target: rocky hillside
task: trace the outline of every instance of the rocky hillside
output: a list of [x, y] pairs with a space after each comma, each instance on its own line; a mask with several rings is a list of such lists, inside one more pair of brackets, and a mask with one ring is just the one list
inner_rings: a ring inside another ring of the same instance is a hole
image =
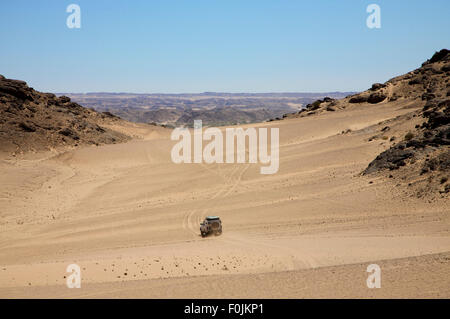
[[[450, 191], [450, 50], [444, 49], [436, 53], [419, 68], [404, 75], [396, 77], [383, 84], [379, 83], [373, 84], [369, 90], [338, 100], [327, 98], [308, 104], [306, 108], [295, 114], [285, 114], [285, 118], [310, 116], [326, 112], [331, 112], [364, 104], [371, 104], [375, 106], [380, 103], [388, 103], [414, 108], [420, 107], [420, 110], [405, 117], [394, 119], [389, 123], [393, 123], [403, 121], [414, 121], [418, 122], [412, 130], [404, 132], [404, 136], [375, 158], [364, 171], [363, 174], [385, 174], [391, 178], [397, 177], [409, 181], [408, 185], [419, 197], [431, 193], [437, 193], [447, 197]], [[385, 122], [381, 134], [390, 129]], [[393, 175], [393, 171], [399, 171], [399, 174]]]
[[363, 174], [369, 174], [385, 170], [396, 170], [406, 166], [411, 176], [411, 186], [416, 186], [419, 195], [426, 193], [430, 190], [438, 190], [441, 194], [450, 192], [450, 84], [450, 51], [445, 49], [438, 52], [418, 69], [404, 76], [395, 79], [390, 82], [402, 88], [404, 92], [409, 88], [412, 96], [420, 92], [420, 100], [426, 102], [419, 114], [424, 120], [421, 125], [416, 125], [415, 130], [407, 133], [404, 139], [380, 154], [371, 162]]
[[73, 102], [66, 96], [57, 97], [53, 94], [39, 92], [29, 87], [26, 82], [17, 80], [7, 79], [0, 75], [0, 152], [16, 153], [33, 150], [43, 150], [61, 146], [76, 146], [86, 144], [101, 144], [121, 142], [130, 139], [127, 135], [114, 131], [103, 126], [122, 120], [108, 113], [99, 113], [93, 110], [85, 108]]

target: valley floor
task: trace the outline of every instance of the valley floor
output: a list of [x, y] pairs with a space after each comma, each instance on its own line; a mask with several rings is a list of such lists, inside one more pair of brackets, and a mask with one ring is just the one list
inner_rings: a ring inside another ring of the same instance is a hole
[[[389, 139], [371, 139], [392, 119], [387, 135], [399, 138], [420, 120], [407, 115], [415, 110], [400, 103], [352, 108], [317, 116], [250, 125], [256, 127], [280, 127], [280, 170], [271, 176], [259, 174], [260, 164], [172, 164], [170, 157], [171, 146], [170, 130], [164, 130], [124, 144], [82, 148], [62, 153], [28, 154], [18, 159], [5, 156], [0, 163], [2, 186], [0, 193], [0, 298], [31, 297], [51, 298], [105, 297], [174, 298], [325, 298], [450, 297], [450, 223], [448, 203], [445, 198], [423, 199], [409, 193], [399, 171], [390, 179], [378, 176], [360, 176], [361, 172], [376, 155], [390, 145]], [[201, 238], [198, 230], [200, 221], [207, 215], [220, 215], [225, 229], [222, 236]], [[66, 267], [74, 262], [82, 268], [82, 289], [67, 289], [66, 284]], [[382, 274], [382, 289], [368, 289], [366, 267], [372, 263], [380, 264]]]

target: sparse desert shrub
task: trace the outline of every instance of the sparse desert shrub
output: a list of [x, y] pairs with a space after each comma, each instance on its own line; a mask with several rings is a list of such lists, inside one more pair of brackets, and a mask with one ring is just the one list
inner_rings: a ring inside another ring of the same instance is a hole
[[408, 141], [412, 139], [413, 137], [414, 139], [414, 134], [412, 132], [408, 132], [405, 136], [405, 140]]
[[320, 104], [324, 101], [318, 100], [317, 100], [311, 104], [310, 104], [306, 107], [311, 110], [317, 110], [320, 106]]

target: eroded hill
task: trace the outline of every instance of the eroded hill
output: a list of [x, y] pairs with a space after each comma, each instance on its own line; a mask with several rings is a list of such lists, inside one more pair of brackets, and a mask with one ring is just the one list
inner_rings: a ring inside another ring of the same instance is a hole
[[66, 96], [57, 97], [53, 94], [39, 92], [28, 86], [26, 82], [17, 80], [8, 79], [0, 75], [0, 151], [13, 153], [34, 150], [43, 150], [61, 146], [76, 146], [86, 144], [106, 144], [126, 141], [131, 137], [106, 127], [111, 124], [124, 121], [109, 113], [100, 113], [73, 102]]
[[[330, 98], [315, 101], [299, 112], [294, 114], [286, 114], [284, 118], [302, 117], [337, 111], [362, 105], [371, 105], [390, 104], [413, 109], [420, 107], [420, 111], [413, 111], [407, 115], [379, 123], [379, 134], [373, 136], [372, 139], [386, 139], [393, 143], [390, 147], [381, 153], [369, 164], [362, 174], [384, 174], [392, 178], [396, 177], [409, 181], [408, 186], [420, 197], [427, 194], [437, 192], [446, 196], [450, 191], [449, 173], [450, 167], [450, 50], [444, 49], [436, 53], [419, 68], [406, 74], [394, 78], [384, 83], [374, 83], [369, 90], [338, 100]], [[393, 125], [403, 125], [403, 132], [401, 136], [389, 134]], [[399, 170], [399, 174], [393, 175], [392, 171]], [[402, 124], [409, 122], [413, 127]]]

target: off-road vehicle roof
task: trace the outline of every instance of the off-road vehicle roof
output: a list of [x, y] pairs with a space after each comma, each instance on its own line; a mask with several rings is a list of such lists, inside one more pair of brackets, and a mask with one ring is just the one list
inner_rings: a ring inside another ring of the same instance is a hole
[[207, 215], [206, 220], [210, 221], [211, 220], [218, 220], [221, 218], [217, 216], [208, 216]]

